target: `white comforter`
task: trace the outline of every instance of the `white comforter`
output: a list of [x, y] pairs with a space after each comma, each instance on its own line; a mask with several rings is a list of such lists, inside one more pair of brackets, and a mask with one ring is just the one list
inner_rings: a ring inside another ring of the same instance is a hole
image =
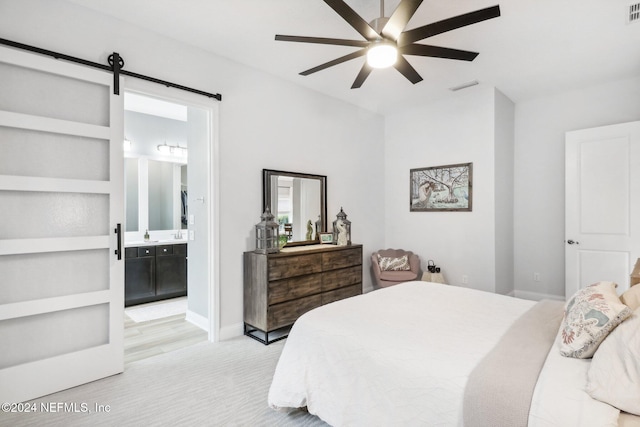
[[[275, 409], [307, 407], [308, 411], [334, 426], [461, 426], [464, 390], [469, 374], [519, 316], [533, 306], [535, 302], [474, 290], [418, 281], [406, 283], [333, 303], [310, 312], [299, 318], [289, 335], [276, 369], [268, 397], [269, 405]], [[586, 371], [582, 360], [561, 358], [554, 345], [551, 350], [535, 392], [529, 422], [533, 426], [599, 426], [616, 425], [618, 414], [616, 409], [589, 398], [581, 389]], [[553, 416], [558, 410], [565, 414], [561, 417]]]
[[462, 407], [465, 384], [470, 373], [478, 362], [497, 342], [513, 321], [532, 306], [533, 302], [490, 293], [419, 281], [406, 283], [334, 303], [312, 311], [298, 319], [288, 338], [275, 372], [269, 395], [269, 405], [274, 408], [308, 407], [308, 411], [334, 426], [379, 426], [402, 425], [454, 426], [462, 424]]

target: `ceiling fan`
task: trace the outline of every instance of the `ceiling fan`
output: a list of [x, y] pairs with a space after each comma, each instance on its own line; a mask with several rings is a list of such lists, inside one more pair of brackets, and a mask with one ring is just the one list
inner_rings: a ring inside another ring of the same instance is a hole
[[384, 68], [393, 66], [410, 81], [414, 84], [424, 80], [403, 56], [410, 55], [472, 61], [479, 53], [475, 52], [414, 43], [429, 37], [500, 16], [500, 10], [498, 5], [482, 9], [405, 31], [406, 26], [419, 7], [423, 0], [402, 0], [390, 17], [384, 17], [384, 0], [380, 1], [380, 17], [368, 23], [342, 0], [323, 0], [359, 33], [364, 37], [366, 41], [331, 38], [282, 35], [276, 35], [275, 40], [284, 41], [360, 47], [357, 51], [299, 73], [306, 76], [344, 62], [366, 55], [367, 59], [356, 78], [351, 88], [360, 88], [374, 68]]

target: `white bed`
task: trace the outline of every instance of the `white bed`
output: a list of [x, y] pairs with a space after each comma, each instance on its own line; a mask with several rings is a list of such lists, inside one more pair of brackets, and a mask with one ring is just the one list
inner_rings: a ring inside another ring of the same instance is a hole
[[[305, 407], [330, 425], [339, 426], [463, 426], [463, 408], [467, 383], [476, 366], [493, 350], [514, 322], [535, 306], [535, 302], [490, 293], [426, 282], [417, 280], [333, 303], [311, 311], [300, 317], [291, 330], [276, 369], [268, 397], [269, 405], [278, 410]], [[593, 399], [582, 390], [588, 361], [562, 357], [552, 348], [535, 387], [528, 424], [532, 426], [617, 426], [620, 410]], [[554, 415], [559, 411], [566, 416], [558, 418]]]

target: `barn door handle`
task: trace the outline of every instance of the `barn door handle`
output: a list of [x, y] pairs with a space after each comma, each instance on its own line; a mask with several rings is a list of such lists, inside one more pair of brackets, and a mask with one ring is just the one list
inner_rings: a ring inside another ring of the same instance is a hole
[[115, 251], [116, 256], [117, 254], [117, 259], [120, 260], [122, 259], [122, 252], [121, 231], [121, 225], [119, 222], [114, 230], [114, 233], [117, 234], [117, 248]]
[[567, 239], [567, 244], [571, 245], [576, 244], [576, 245], [580, 243], [579, 242], [569, 239], [568, 241]]

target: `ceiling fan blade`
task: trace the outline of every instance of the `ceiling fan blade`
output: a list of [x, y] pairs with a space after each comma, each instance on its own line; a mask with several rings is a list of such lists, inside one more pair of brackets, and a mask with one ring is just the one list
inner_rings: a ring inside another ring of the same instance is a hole
[[474, 52], [462, 50], [441, 47], [428, 45], [414, 44], [404, 46], [399, 49], [402, 54], [411, 55], [431, 57], [436, 57], [450, 59], [469, 61], [473, 61], [478, 56], [478, 52]]
[[399, 54], [397, 61], [394, 65], [394, 69], [395, 68], [401, 73], [410, 81], [415, 84], [423, 80], [423, 79], [417, 72], [403, 56]]
[[276, 35], [274, 40], [281, 41], [297, 42], [310, 43], [322, 44], [335, 45], [352, 46], [359, 47], [367, 47], [370, 42], [366, 41], [351, 40], [331, 38], [310, 37], [298, 36], [280, 35]]
[[359, 15], [342, 0], [324, 0], [326, 3], [359, 33], [368, 40], [371, 41], [379, 38], [379, 34]]
[[352, 89], [360, 88], [372, 71], [372, 67], [367, 64], [369, 63], [365, 62], [359, 73], [356, 78], [351, 88]]
[[395, 41], [400, 35], [421, 4], [423, 0], [403, 0], [399, 4], [382, 30], [382, 35]]
[[475, 11], [433, 23], [404, 32], [398, 37], [398, 46], [404, 46], [423, 39], [439, 34], [459, 28], [470, 25], [500, 16], [500, 7], [498, 5]]
[[325, 69], [338, 64], [357, 58], [366, 54], [367, 50], [366, 49], [362, 49], [357, 51], [325, 63], [305, 71], [298, 74], [306, 76], [311, 74]]

